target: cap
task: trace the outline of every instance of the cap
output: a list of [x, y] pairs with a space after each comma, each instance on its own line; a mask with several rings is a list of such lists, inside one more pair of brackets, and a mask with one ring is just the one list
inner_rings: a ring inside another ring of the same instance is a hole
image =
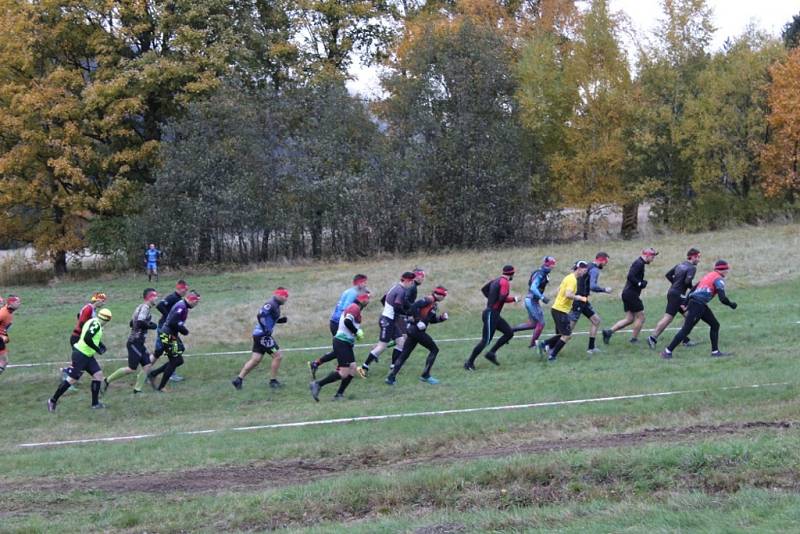
[[692, 258], [700, 255], [700, 251], [698, 249], [694, 248], [690, 248], [687, 252], [687, 258], [690, 259]]
[[513, 265], [505, 265], [502, 269], [502, 274], [505, 275], [514, 275], [515, 273], [515, 269]]
[[579, 260], [575, 262], [574, 267], [575, 269], [582, 268], [588, 268], [589, 266], [588, 262], [587, 262], [583, 260]]
[[556, 264], [556, 258], [548, 255], [543, 258], [542, 262], [543, 266], [550, 268], [555, 266]]
[[720, 259], [715, 262], [714, 269], [716, 270], [723, 271], [731, 269], [727, 261]]
[[369, 303], [371, 295], [369, 291], [364, 293], [360, 294], [354, 299], [359, 303], [365, 304]]
[[107, 300], [107, 297], [105, 293], [101, 292], [95, 292], [91, 297], [90, 301], [94, 303], [94, 302], [103, 301]]
[[357, 285], [359, 284], [367, 281], [367, 276], [363, 274], [356, 274], [353, 279], [353, 285]]
[[641, 253], [641, 255], [653, 256], [657, 256], [659, 254], [655, 249], [651, 247], [646, 247], [648, 248], [643, 249]]
[[112, 319], [112, 315], [111, 311], [107, 308], [103, 308], [98, 311], [97, 316], [100, 319], [105, 321], [109, 321]]
[[282, 287], [279, 287], [273, 291], [273, 295], [284, 299], [288, 299], [289, 298], [289, 294], [288, 290]]
[[414, 280], [416, 277], [414, 273], [412, 272], [404, 272], [401, 276], [401, 280], [405, 280], [406, 281], [410, 280]]
[[434, 295], [438, 295], [440, 296], [445, 297], [449, 294], [448, 293], [447, 289], [443, 286], [438, 286], [434, 288], [433, 293]]
[[604, 264], [607, 263], [610, 257], [606, 252], [601, 251], [597, 253], [595, 258], [595, 262]]

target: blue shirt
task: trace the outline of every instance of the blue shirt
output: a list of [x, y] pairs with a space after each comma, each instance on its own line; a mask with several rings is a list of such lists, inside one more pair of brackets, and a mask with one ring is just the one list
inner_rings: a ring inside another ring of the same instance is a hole
[[254, 336], [271, 336], [276, 323], [280, 316], [280, 303], [273, 297], [261, 307], [257, 315], [257, 321], [252, 334]]
[[338, 323], [344, 310], [355, 301], [360, 292], [356, 286], [353, 286], [342, 293], [339, 300], [330, 317], [330, 321]]
[[159, 249], [150, 249], [148, 248], [145, 253], [146, 259], [149, 264], [153, 264], [157, 263], [158, 259], [159, 259], [161, 254]]

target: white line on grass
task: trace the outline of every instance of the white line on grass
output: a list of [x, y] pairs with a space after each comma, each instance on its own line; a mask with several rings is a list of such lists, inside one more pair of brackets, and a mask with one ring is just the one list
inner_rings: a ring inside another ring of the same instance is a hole
[[604, 397], [561, 401], [552, 401], [522, 404], [416, 412], [331, 419], [280, 423], [228, 428], [185, 431], [170, 433], [145, 434], [126, 436], [119, 436], [19, 444], [18, 446], [27, 448], [94, 443], [102, 443], [179, 435], [187, 435], [208, 434], [229, 431], [248, 431], [302, 427], [395, 419], [413, 417], [425, 417], [472, 413], [514, 410], [606, 402], [670, 396], [695, 393], [786, 386], [791, 384], [786, 382], [738, 386], [729, 386], [707, 389], [683, 390]]
[[[244, 355], [251, 354], [250, 350], [243, 351], [230, 351], [184, 354], [184, 357], [232, 356], [233, 355]], [[9, 364], [6, 368], [33, 368], [35, 367], [65, 365], [69, 358], [65, 359], [57, 362], [48, 362], [26, 363]], [[331, 346], [327, 345], [325, 346], [282, 348], [280, 352], [301, 352], [325, 350], [326, 351], [330, 350]], [[452, 343], [477, 341], [482, 338], [477, 337], [463, 338], [436, 339], [436, 343]], [[103, 358], [101, 362], [128, 361], [128, 358]], [[375, 343], [364, 343], [354, 345], [358, 348], [372, 347]], [[528, 336], [516, 336], [511, 340], [528, 340]], [[581, 332], [573, 332], [573, 335], [589, 335], [588, 331]], [[676, 331], [680, 329], [676, 327], [671, 327], [664, 330], [671, 330]], [[618, 332], [628, 333], [632, 332], [632, 330], [619, 330]], [[736, 328], [733, 326], [728, 326], [725, 328]]]

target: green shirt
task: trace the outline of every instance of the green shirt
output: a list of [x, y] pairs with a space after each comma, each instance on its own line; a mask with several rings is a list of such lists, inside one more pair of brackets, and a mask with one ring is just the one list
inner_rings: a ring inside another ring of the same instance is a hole
[[101, 321], [97, 318], [92, 318], [84, 324], [78, 341], [72, 346], [87, 357], [92, 357], [96, 354], [96, 350], [89, 346], [85, 341], [85, 337], [88, 335], [95, 347], [99, 347], [102, 336], [102, 328]]

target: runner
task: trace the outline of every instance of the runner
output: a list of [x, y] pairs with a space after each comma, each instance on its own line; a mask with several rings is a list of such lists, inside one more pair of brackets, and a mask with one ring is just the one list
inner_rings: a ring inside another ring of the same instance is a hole
[[156, 284], [158, 281], [158, 263], [161, 258], [162, 254], [160, 250], [156, 248], [155, 244], [151, 243], [144, 253], [146, 267], [146, 271], [148, 276], [148, 282], [152, 282], [152, 276], [156, 277]]
[[588, 303], [590, 297], [577, 295], [578, 279], [587, 273], [589, 266], [588, 262], [580, 260], [573, 265], [573, 272], [565, 276], [560, 285], [558, 292], [551, 309], [551, 314], [554, 321], [556, 334], [547, 340], [539, 342], [539, 349], [542, 354], [547, 354], [549, 363], [556, 361], [557, 356], [572, 336], [572, 329], [569, 315], [573, 308], [573, 301]]
[[[162, 328], [173, 306], [184, 298], [190, 288], [185, 280], [181, 279], [177, 281], [174, 292], [159, 302], [156, 308], [161, 314], [157, 327], [154, 352], [151, 358], [153, 363], [162, 355], [164, 354], [165, 348], [161, 340]], [[170, 378], [171, 381], [176, 382], [182, 381], [184, 378], [173, 372], [173, 374]], [[162, 373], [170, 363], [168, 362], [155, 371], [155, 373]]]
[[[686, 306], [686, 296], [693, 286], [693, 280], [696, 273], [696, 267], [700, 260], [700, 251], [691, 247], [687, 253], [687, 260], [675, 266], [667, 272], [665, 276], [671, 285], [667, 293], [667, 303], [665, 314], [659, 321], [647, 340], [650, 349], [656, 348], [658, 338], [669, 325], [678, 313], [684, 314]], [[697, 345], [687, 337], [683, 342], [684, 346], [689, 347]]]
[[448, 318], [447, 313], [437, 314], [438, 303], [442, 301], [447, 295], [447, 289], [442, 286], [437, 286], [430, 295], [419, 300], [413, 305], [412, 310], [413, 321], [408, 329], [406, 342], [403, 351], [385, 381], [390, 385], [395, 385], [397, 375], [413, 350], [420, 344], [429, 350], [424, 369], [420, 380], [432, 385], [440, 384], [438, 380], [430, 375], [431, 370], [439, 351], [438, 347], [427, 331], [428, 325], [432, 323], [445, 322]]
[[139, 304], [134, 311], [130, 323], [131, 331], [126, 344], [128, 355], [128, 366], [119, 368], [103, 380], [103, 394], [107, 391], [109, 384], [135, 371], [141, 366], [133, 391], [135, 394], [141, 393], [143, 385], [152, 365], [151, 356], [145, 345], [145, 340], [148, 330], [155, 330], [158, 326], [152, 321], [151, 308], [155, 306], [158, 294], [154, 288], [148, 288], [143, 291], [143, 303]]
[[[601, 287], [599, 284], [599, 278], [600, 272], [609, 261], [609, 255], [604, 252], [598, 252], [594, 262], [590, 263], [587, 272], [582, 276], [578, 278], [578, 284], [577, 295], [584, 296], [588, 298], [592, 292], [599, 293], [611, 293], [611, 287]], [[601, 351], [596, 346], [596, 335], [602, 320], [589, 301], [583, 302], [577, 300], [573, 300], [572, 307], [570, 314], [571, 330], [574, 330], [575, 325], [582, 315], [588, 318], [591, 322], [587, 352], [589, 355]]]
[[333, 349], [337, 358], [337, 369], [320, 381], [313, 381], [308, 385], [313, 399], [318, 402], [321, 388], [328, 384], [341, 380], [339, 387], [333, 400], [343, 400], [345, 391], [356, 374], [365, 377], [364, 370], [356, 365], [353, 348], [356, 341], [362, 339], [364, 334], [361, 328], [361, 312], [368, 305], [371, 295], [367, 292], [357, 296], [356, 301], [348, 306], [341, 315], [340, 322], [333, 340]]
[[[85, 323], [96, 316], [97, 310], [104, 306], [108, 296], [103, 292], [97, 291], [90, 296], [90, 301], [81, 308], [77, 315], [77, 320], [76, 325], [71, 333], [68, 346], [73, 347], [75, 343], [79, 340], [83, 327]], [[62, 382], [68, 379], [71, 368], [69, 363], [67, 366], [60, 369]], [[68, 389], [71, 391], [77, 391], [77, 386], [73, 385]]]
[[[332, 336], [335, 336], [338, 330], [341, 315], [346, 308], [355, 301], [358, 295], [367, 292], [367, 276], [362, 274], [356, 274], [353, 279], [353, 285], [342, 293], [331, 315], [329, 322], [329, 327]], [[311, 371], [312, 378], [316, 379], [316, 371], [320, 365], [336, 358], [335, 351], [330, 351], [320, 358], [307, 362]]]
[[544, 294], [545, 289], [549, 282], [549, 275], [556, 264], [556, 259], [552, 256], [545, 256], [539, 269], [533, 271], [529, 279], [529, 290], [524, 302], [527, 313], [529, 318], [527, 322], [519, 324], [513, 328], [514, 332], [529, 330], [533, 330], [529, 348], [535, 347], [538, 339], [545, 326], [544, 314], [542, 309], [540, 303], [546, 304], [550, 301]]
[[[184, 362], [183, 355], [185, 348], [180, 336], [190, 334], [185, 325], [189, 310], [195, 307], [200, 302], [200, 296], [196, 291], [192, 290], [171, 308], [161, 328], [159, 336], [164, 351], [168, 359], [167, 363], [158, 369], [148, 372], [147, 378], [151, 386], [159, 392], [163, 392], [165, 387], [171, 376]], [[156, 387], [155, 379], [158, 375], [162, 375], [160, 384]]]
[[72, 363], [68, 378], [62, 381], [52, 397], [47, 402], [48, 411], [52, 412], [56, 410], [58, 400], [69, 388], [73, 384], [79, 380], [85, 371], [92, 376], [91, 389], [92, 402], [90, 406], [94, 409], [101, 409], [107, 407], [99, 401], [99, 397], [103, 375], [102, 370], [95, 356], [106, 352], [106, 347], [102, 342], [103, 326], [112, 319], [111, 311], [106, 308], [102, 308], [97, 312], [97, 316], [88, 320], [84, 325], [78, 340], [73, 346], [72, 355]]
[[507, 303], [520, 301], [518, 297], [510, 295], [510, 283], [516, 271], [512, 265], [505, 265], [502, 270], [502, 275], [484, 285], [481, 290], [487, 298], [487, 305], [482, 315], [483, 326], [481, 339], [474, 348], [469, 358], [464, 364], [464, 369], [468, 371], [475, 371], [474, 361], [492, 339], [496, 330], [500, 330], [503, 334], [484, 357], [496, 366], [500, 365], [495, 353], [513, 338], [513, 331], [506, 321], [501, 317], [503, 306]]
[[0, 375], [2, 375], [8, 364], [8, 351], [7, 346], [10, 340], [8, 333], [13, 323], [13, 313], [21, 306], [21, 300], [17, 295], [9, 295], [4, 305], [2, 305], [2, 298], [0, 298], [0, 324]]
[[636, 259], [630, 267], [622, 294], [623, 307], [626, 314], [624, 318], [617, 322], [609, 329], [602, 331], [604, 344], [609, 344], [612, 334], [633, 323], [633, 330], [630, 343], [638, 343], [638, 337], [645, 320], [644, 306], [641, 297], [641, 291], [648, 285], [645, 276], [645, 265], [650, 264], [658, 253], [654, 248], [647, 248], [641, 251], [640, 257]]
[[671, 359], [674, 350], [689, 334], [697, 323], [701, 320], [707, 323], [710, 327], [711, 357], [722, 357], [731, 355], [732, 353], [719, 351], [719, 337], [720, 325], [709, 306], [712, 299], [717, 295], [722, 303], [735, 310], [738, 305], [728, 299], [725, 289], [725, 279], [730, 269], [729, 264], [724, 260], [719, 260], [715, 262], [714, 270], [703, 277], [697, 285], [696, 289], [689, 294], [687, 311], [683, 326], [660, 356], [665, 359]]
[[413, 272], [404, 272], [401, 277], [400, 281], [390, 288], [382, 300], [384, 307], [379, 322], [380, 330], [379, 341], [372, 349], [362, 367], [365, 373], [369, 372], [371, 363], [378, 361], [379, 357], [392, 341], [396, 343], [392, 356], [393, 365], [402, 352], [406, 333], [406, 318], [408, 314], [406, 298], [406, 292], [414, 283], [416, 277]]
[[252, 352], [250, 359], [245, 363], [237, 377], [231, 382], [237, 390], [242, 390], [244, 378], [261, 363], [264, 354], [268, 354], [272, 357], [271, 366], [271, 377], [268, 385], [274, 389], [280, 388], [283, 384], [277, 380], [278, 373], [282, 358], [279, 346], [273, 337], [273, 331], [276, 325], [286, 323], [288, 318], [281, 315], [280, 309], [287, 301], [289, 297], [288, 290], [279, 286], [273, 293], [272, 297], [261, 307], [257, 315], [257, 321], [252, 334], [253, 339]]

